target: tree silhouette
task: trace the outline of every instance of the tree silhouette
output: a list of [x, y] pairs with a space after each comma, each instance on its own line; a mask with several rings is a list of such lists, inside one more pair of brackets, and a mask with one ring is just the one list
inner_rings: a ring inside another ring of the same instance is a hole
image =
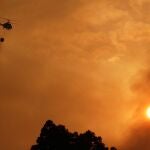
[[[66, 126], [60, 125], [55, 125], [52, 120], [48, 120], [45, 124], [41, 130], [40, 136], [38, 137], [35, 145], [32, 145], [31, 150], [108, 150], [108, 149], [102, 141], [102, 138], [99, 136], [97, 137], [94, 132], [93, 132], [89, 130], [83, 133], [79, 134], [76, 132], [72, 133], [68, 131], [69, 130], [64, 127]], [[118, 150], [114, 147], [111, 147], [110, 150]]]

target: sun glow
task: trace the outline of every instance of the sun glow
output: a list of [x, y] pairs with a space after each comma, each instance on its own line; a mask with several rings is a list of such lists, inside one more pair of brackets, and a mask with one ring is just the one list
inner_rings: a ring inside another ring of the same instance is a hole
[[149, 118], [150, 120], [150, 106], [149, 106], [146, 111], [147, 118]]

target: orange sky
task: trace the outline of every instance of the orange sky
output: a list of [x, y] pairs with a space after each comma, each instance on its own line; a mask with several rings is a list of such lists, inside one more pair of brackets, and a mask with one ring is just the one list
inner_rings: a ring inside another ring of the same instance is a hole
[[[21, 150], [27, 150], [35, 141], [40, 132], [40, 129], [47, 119], [51, 119], [57, 123], [63, 124], [72, 131], [76, 130], [80, 132], [89, 129], [102, 136], [106, 144], [119, 146], [124, 140], [124, 133], [128, 131], [132, 130], [132, 126], [139, 128], [142, 115], [139, 115], [149, 103], [150, 69], [149, 70], [150, 44], [149, 46], [150, 38], [150, 2], [147, 0], [87, 0], [29, 0], [1, 0], [0, 11], [0, 16], [14, 20], [14, 30], [7, 32], [0, 29], [0, 34], [5, 37], [5, 42], [0, 45], [0, 116], [1, 120], [0, 127], [0, 141], [1, 149]], [[144, 134], [149, 123], [147, 122], [145, 127], [142, 123], [142, 133]], [[150, 140], [150, 134], [146, 135]], [[128, 139], [135, 137], [131, 135]], [[1, 22], [5, 20], [0, 19]]]

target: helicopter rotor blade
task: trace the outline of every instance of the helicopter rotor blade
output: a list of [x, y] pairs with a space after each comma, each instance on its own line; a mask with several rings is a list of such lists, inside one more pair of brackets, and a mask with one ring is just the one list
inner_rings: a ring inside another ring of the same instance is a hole
[[1, 19], [5, 20], [10, 21], [10, 19], [2, 17], [0, 17]]
[[16, 20], [12, 19], [4, 18], [5, 17], [0, 17], [0, 19], [6, 20], [13, 23], [16, 23]]

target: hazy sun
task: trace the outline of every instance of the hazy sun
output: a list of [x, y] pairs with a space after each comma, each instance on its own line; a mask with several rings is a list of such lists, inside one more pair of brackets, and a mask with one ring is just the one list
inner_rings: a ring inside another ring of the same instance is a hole
[[150, 119], [150, 107], [148, 107], [146, 111], [146, 114], [149, 119]]

